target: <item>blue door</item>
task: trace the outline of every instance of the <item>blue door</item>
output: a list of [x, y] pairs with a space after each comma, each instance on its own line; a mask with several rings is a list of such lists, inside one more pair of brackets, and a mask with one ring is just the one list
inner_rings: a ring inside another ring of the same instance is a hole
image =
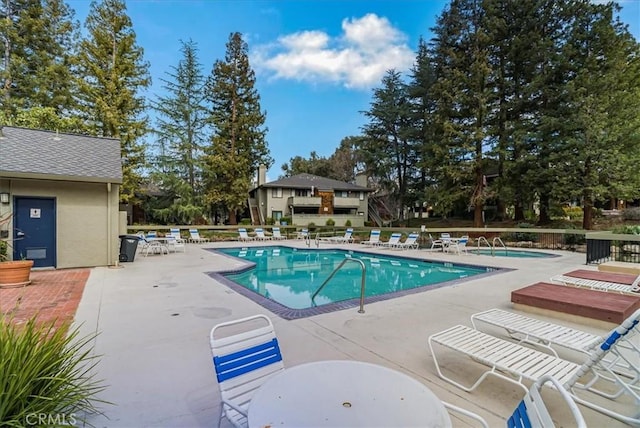
[[56, 267], [56, 213], [55, 199], [50, 198], [21, 197], [17, 195], [14, 200], [14, 251], [13, 256], [14, 260], [29, 259], [34, 261], [34, 267]]

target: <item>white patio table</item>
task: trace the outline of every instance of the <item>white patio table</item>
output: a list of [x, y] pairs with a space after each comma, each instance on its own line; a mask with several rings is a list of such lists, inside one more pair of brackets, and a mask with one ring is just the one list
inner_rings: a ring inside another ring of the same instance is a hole
[[250, 428], [283, 427], [451, 427], [451, 421], [444, 405], [425, 385], [405, 374], [382, 366], [363, 362], [344, 360], [330, 360], [299, 365], [288, 368], [268, 380], [255, 394], [251, 400], [248, 412], [248, 424]]

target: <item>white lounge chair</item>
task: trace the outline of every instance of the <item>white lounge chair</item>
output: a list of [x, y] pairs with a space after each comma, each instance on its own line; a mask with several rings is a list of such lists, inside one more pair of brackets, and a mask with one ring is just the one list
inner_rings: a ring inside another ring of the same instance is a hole
[[531, 387], [512, 415], [507, 421], [507, 428], [520, 428], [524, 427], [539, 428], [555, 427], [555, 424], [545, 404], [540, 391], [546, 383], [551, 382], [555, 388], [564, 400], [570, 410], [578, 428], [586, 428], [587, 426], [583, 416], [576, 403], [571, 396], [556, 379], [546, 374], [536, 381]]
[[210, 242], [208, 238], [201, 237], [198, 230], [196, 229], [189, 229], [190, 236], [189, 241], [189, 242], [196, 243], [203, 243]]
[[365, 241], [360, 242], [360, 244], [364, 245], [371, 246], [377, 245], [380, 241], [381, 230], [376, 229], [372, 230], [371, 230], [369, 239]]
[[551, 281], [562, 285], [586, 288], [609, 292], [616, 292], [624, 294], [629, 294], [640, 295], [640, 274], [631, 285], [612, 282], [589, 279], [575, 277], [564, 275], [557, 275], [552, 277], [551, 276]]
[[302, 230], [297, 232], [296, 240], [297, 239], [305, 239], [309, 238], [309, 232], [307, 228], [303, 228]]
[[454, 239], [450, 238], [448, 244], [443, 247], [443, 250], [447, 252], [452, 252], [457, 254], [461, 254], [463, 252], [467, 253], [467, 249], [466, 247], [469, 240], [469, 237], [466, 235], [458, 239]]
[[603, 338], [600, 336], [564, 326], [495, 308], [471, 315], [471, 323], [475, 329], [480, 330], [481, 323], [490, 325], [504, 329], [509, 336], [521, 343], [526, 343], [544, 348], [557, 357], [557, 346], [579, 352], [583, 354], [589, 354], [594, 347], [602, 342]]
[[239, 228], [238, 230], [239, 236], [238, 240], [241, 241], [251, 241], [255, 240], [255, 237], [249, 236], [247, 231], [246, 228]]
[[282, 235], [279, 227], [273, 227], [272, 230], [272, 238], [275, 240], [286, 240], [287, 238], [287, 237]]
[[186, 252], [186, 244], [184, 240], [180, 238], [175, 238], [175, 237], [171, 235], [167, 235], [166, 238], [166, 242], [168, 250], [171, 251], [176, 252], [180, 250], [183, 252]]
[[338, 236], [328, 237], [318, 238], [322, 241], [324, 241], [334, 243], [348, 243], [353, 242], [353, 238], [352, 236], [353, 232], [353, 228], [348, 228], [345, 232], [344, 236]]
[[178, 228], [171, 228], [170, 231], [170, 235], [179, 240], [184, 240], [181, 235], [180, 229]]
[[444, 232], [443, 234], [442, 232], [439, 239], [434, 239], [432, 235], [430, 233], [429, 235], [429, 239], [430, 237], [432, 243], [431, 247], [431, 251], [432, 250], [436, 248], [441, 248], [443, 252], [447, 248], [451, 241], [450, 237], [451, 238], [449, 233]]
[[156, 254], [169, 254], [169, 250], [167, 242], [163, 239], [159, 238], [154, 234], [149, 233], [145, 238], [143, 235], [142, 239], [143, 245], [141, 249], [141, 253], [144, 253], [145, 257], [149, 255], [149, 253]]
[[408, 235], [408, 236], [404, 242], [398, 242], [395, 246], [394, 244], [393, 248], [404, 249], [417, 249], [419, 248], [419, 244], [417, 242], [418, 237], [419, 239], [419, 235], [417, 232], [413, 232]]
[[173, 249], [174, 252], [181, 250], [186, 253], [186, 240], [182, 238], [179, 228], [171, 228], [169, 235], [166, 236], [169, 250]]
[[[475, 329], [481, 330], [481, 326], [489, 325], [505, 331], [508, 336], [520, 343], [524, 343], [545, 349], [558, 358], [558, 348], [574, 351], [583, 358], [590, 355], [595, 347], [604, 341], [604, 337], [569, 327], [541, 320], [501, 309], [494, 308], [471, 315], [471, 323]], [[603, 361], [611, 364], [618, 374], [624, 374], [626, 377], [640, 379], [640, 367], [624, 358], [613, 361], [604, 356]], [[618, 341], [618, 346], [628, 351], [626, 355], [637, 355], [640, 359], [640, 344], [635, 343], [633, 337], [639, 333], [634, 329]]]
[[273, 238], [270, 236], [266, 236], [263, 229], [261, 228], [256, 228], [254, 231], [256, 235], [255, 238], [257, 240], [270, 240]]
[[379, 242], [376, 246], [390, 248], [394, 247], [399, 243], [402, 236], [402, 233], [398, 232], [393, 232], [388, 241], [384, 242]]
[[236, 320], [222, 323], [213, 327], [210, 333], [210, 344], [215, 372], [221, 395], [221, 409], [218, 427], [223, 416], [227, 418], [235, 427], [242, 428], [248, 426], [247, 415], [248, 409], [251, 399], [256, 391], [268, 378], [285, 369], [273, 325], [268, 317], [264, 315], [256, 315]]
[[[583, 364], [572, 362], [529, 347], [490, 335], [466, 326], [458, 325], [430, 336], [428, 342], [438, 374], [443, 379], [468, 392], [473, 391], [487, 376], [492, 375], [522, 387], [526, 393], [528, 389], [523, 381], [539, 381], [546, 375], [552, 375], [569, 392], [575, 401], [599, 412], [629, 424], [640, 424], [640, 416], [636, 413], [640, 405], [640, 388], [636, 379], [621, 378], [610, 365], [601, 363], [603, 358], [608, 352], [613, 354], [612, 360], [626, 357], [616, 343], [621, 337], [638, 328], [640, 321], [640, 309], [631, 316], [607, 336], [598, 347], [594, 348]], [[469, 357], [474, 361], [489, 367], [472, 385], [465, 385], [445, 375], [440, 367], [434, 345], [442, 346]], [[616, 399], [623, 395], [635, 403], [632, 405], [633, 415], [626, 415], [582, 397], [586, 391], [608, 398]]]

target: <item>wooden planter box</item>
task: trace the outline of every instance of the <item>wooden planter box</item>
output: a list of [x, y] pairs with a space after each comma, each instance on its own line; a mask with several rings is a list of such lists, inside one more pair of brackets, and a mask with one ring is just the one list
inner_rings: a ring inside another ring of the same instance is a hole
[[25, 286], [30, 283], [30, 274], [33, 264], [33, 260], [16, 260], [14, 261], [8, 261], [0, 262], [0, 288], [7, 287], [14, 287]]

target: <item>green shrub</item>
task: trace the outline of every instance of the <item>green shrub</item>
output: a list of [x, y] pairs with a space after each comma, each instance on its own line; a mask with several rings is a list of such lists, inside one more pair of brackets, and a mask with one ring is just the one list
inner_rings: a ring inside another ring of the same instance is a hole
[[640, 225], [624, 225], [626, 226], [621, 226], [614, 228], [613, 233], [620, 234], [627, 234], [640, 235]]
[[564, 237], [564, 244], [572, 248], [576, 246], [577, 245], [584, 245], [586, 242], [586, 238], [584, 235], [576, 234], [565, 234]]
[[330, 219], [327, 219], [325, 225], [328, 226], [335, 226], [335, 220], [332, 219], [332, 218], [328, 218]]
[[351, 221], [348, 218], [345, 223], [346, 228], [347, 227], [351, 227], [352, 225]]
[[94, 379], [94, 370], [98, 360], [92, 349], [96, 334], [80, 337], [77, 327], [69, 330], [66, 324], [57, 329], [54, 322], [39, 323], [34, 316], [25, 323], [19, 325], [11, 320], [0, 316], [0, 396], [0, 426], [41, 426], [37, 420], [29, 421], [36, 415], [46, 415], [49, 419], [45, 426], [62, 426], [75, 425], [89, 414], [99, 412], [94, 403], [108, 403], [95, 397], [104, 389], [102, 382]]
[[292, 223], [291, 217], [281, 217], [280, 220], [280, 224], [284, 224], [291, 225]]
[[[538, 240], [538, 236], [536, 233], [522, 232], [515, 232], [513, 233], [509, 233], [502, 237], [502, 240], [515, 242], [526, 241], [536, 242]], [[519, 223], [516, 227], [525, 229], [535, 227], [531, 224], [527, 223]]]
[[623, 220], [631, 220], [635, 221], [640, 220], [640, 207], [631, 207], [633, 208], [628, 208], [622, 211], [622, 216]]
[[239, 224], [242, 225], [251, 225], [251, 219], [249, 218], [242, 218]]
[[571, 220], [575, 220], [582, 219], [583, 217], [583, 209], [580, 207], [576, 206], [572, 206], [570, 207], [564, 207], [563, 210], [566, 216]]
[[0, 261], [4, 261], [8, 259], [8, 245], [7, 241], [1, 240], [0, 243]]
[[310, 222], [307, 227], [309, 232], [313, 232], [316, 231], [316, 227], [315, 223], [311, 222]]
[[275, 222], [274, 218], [270, 217], [268, 217], [265, 219], [265, 223], [268, 225], [274, 225], [275, 223]]

